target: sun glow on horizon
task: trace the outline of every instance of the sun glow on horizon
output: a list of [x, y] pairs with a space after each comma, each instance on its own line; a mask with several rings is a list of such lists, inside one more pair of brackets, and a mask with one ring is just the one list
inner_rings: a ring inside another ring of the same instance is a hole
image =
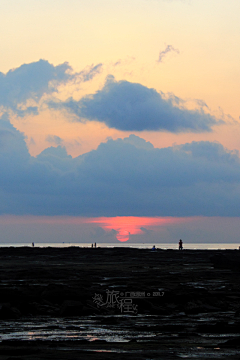
[[108, 231], [115, 230], [116, 232], [116, 237], [120, 242], [124, 242], [129, 241], [130, 235], [143, 234], [145, 228], [159, 226], [167, 224], [186, 221], [185, 219], [179, 218], [178, 219], [170, 217], [145, 217], [123, 216], [119, 216], [115, 217], [105, 217], [93, 218], [88, 221], [90, 222], [99, 224], [103, 229]]
[[14, 243], [18, 242], [27, 243], [32, 243], [33, 239], [37, 242], [62, 243], [62, 242], [75, 243], [112, 243], [117, 240], [122, 243], [126, 242], [149, 243], [167, 243], [180, 238], [180, 237], [189, 242], [212, 242], [229, 243], [228, 239], [235, 239], [231, 242], [238, 242], [238, 237], [234, 235], [239, 233], [239, 217], [205, 217], [201, 216], [189, 217], [136, 217], [132, 216], [104, 217], [58, 216], [11, 215], [0, 215], [0, 223], [2, 236], [0, 243]]
[[0, 218], [0, 224], [10, 225], [17, 224], [28, 225], [32, 224], [47, 225], [75, 225], [94, 224], [99, 226], [108, 232], [112, 231], [117, 240], [121, 242], [125, 242], [128, 241], [131, 235], [143, 234], [149, 230], [153, 230], [153, 228], [169, 224], [173, 224], [187, 222], [194, 219], [194, 217], [190, 218], [159, 217], [142, 217], [128, 216], [106, 217], [87, 218], [83, 217], [75, 216], [32, 216], [2, 215]]

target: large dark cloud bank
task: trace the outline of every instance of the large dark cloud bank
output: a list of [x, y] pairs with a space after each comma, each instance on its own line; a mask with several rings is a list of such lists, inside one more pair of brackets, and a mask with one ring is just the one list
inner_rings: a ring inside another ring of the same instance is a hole
[[194, 142], [183, 145], [160, 149], [154, 148], [152, 144], [134, 135], [124, 139], [110, 140], [99, 145], [97, 149], [76, 158], [67, 155], [65, 148], [60, 146], [48, 148], [35, 158], [30, 155], [26, 146], [23, 134], [16, 130], [4, 115], [0, 121], [0, 214], [7, 214], [106, 216], [126, 215], [139, 216], [190, 216], [194, 215], [217, 216], [240, 216], [240, 162], [238, 153], [227, 151], [220, 143], [202, 142]]

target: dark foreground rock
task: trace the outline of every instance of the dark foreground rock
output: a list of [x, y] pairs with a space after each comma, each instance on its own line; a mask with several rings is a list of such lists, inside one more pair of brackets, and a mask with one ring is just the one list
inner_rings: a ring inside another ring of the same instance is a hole
[[125, 248], [104, 249], [99, 248], [93, 249], [72, 247], [63, 249], [51, 248], [41, 248], [0, 248], [0, 360], [13, 359], [77, 359], [81, 358], [96, 359], [102, 358], [109, 359], [144, 359], [211, 358], [239, 359], [239, 349], [235, 345], [239, 339], [240, 329], [240, 272], [238, 266], [240, 258], [240, 252], [232, 250], [220, 251], [201, 250], [167, 251], [160, 250], [153, 252], [149, 250]]

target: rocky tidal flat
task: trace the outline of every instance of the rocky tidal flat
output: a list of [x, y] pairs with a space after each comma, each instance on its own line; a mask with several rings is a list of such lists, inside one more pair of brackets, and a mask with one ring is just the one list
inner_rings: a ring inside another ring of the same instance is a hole
[[240, 250], [157, 250], [122, 248], [32, 248], [28, 247], [14, 248], [0, 248], [0, 360], [27, 359], [142, 359], [227, 359], [240, 359]]

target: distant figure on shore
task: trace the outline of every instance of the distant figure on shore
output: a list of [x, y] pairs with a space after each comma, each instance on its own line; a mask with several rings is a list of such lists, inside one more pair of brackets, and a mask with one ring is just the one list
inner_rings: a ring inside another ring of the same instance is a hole
[[156, 249], [155, 245], [153, 245], [152, 250], [153, 251], [157, 250]]
[[94, 245], [95, 249], [96, 247], [96, 242]]
[[181, 239], [179, 241], [179, 250], [183, 250], [183, 243]]
[[32, 242], [32, 247], [34, 247], [34, 242]]
[[91, 246], [93, 249], [93, 242]]

